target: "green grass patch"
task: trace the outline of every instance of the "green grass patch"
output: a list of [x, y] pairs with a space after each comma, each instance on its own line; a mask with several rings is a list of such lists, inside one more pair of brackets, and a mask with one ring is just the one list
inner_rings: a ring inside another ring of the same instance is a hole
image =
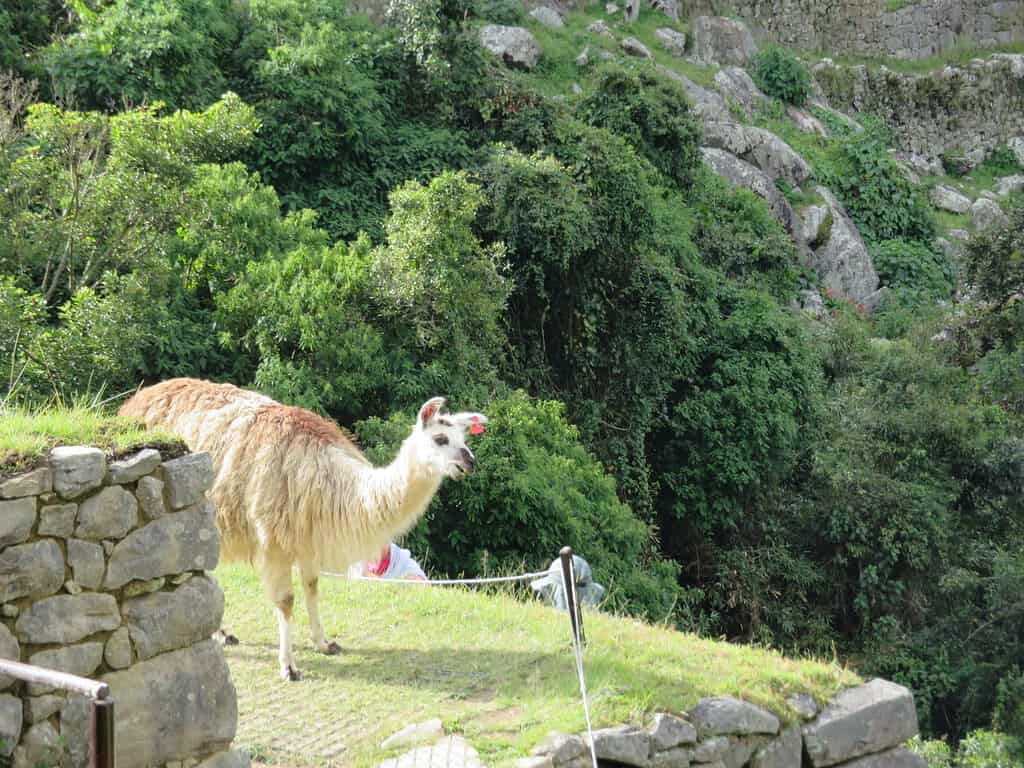
[[[295, 649], [304, 680], [282, 685], [277, 676], [277, 625], [254, 572], [245, 564], [221, 566], [215, 574], [226, 594], [225, 624], [241, 638], [241, 645], [224, 649], [239, 696], [240, 729], [235, 744], [252, 749], [262, 761], [287, 765], [367, 766], [401, 750], [382, 751], [378, 746], [383, 739], [407, 724], [439, 717], [448, 731], [463, 734], [488, 765], [505, 765], [525, 754], [551, 730], [580, 733], [585, 728], [566, 616], [533, 600], [521, 601], [508, 590], [484, 592], [329, 579], [320, 580], [321, 610], [325, 631], [342, 645], [342, 656], [328, 657], [313, 652], [296, 578]], [[765, 706], [790, 722], [794, 717], [783, 702], [793, 692], [806, 692], [822, 703], [858, 678], [836, 664], [786, 658], [768, 650], [713, 641], [632, 620], [588, 611], [584, 619], [588, 641], [584, 664], [595, 728], [629, 721], [639, 724], [654, 710], [685, 711], [706, 695], [732, 695]]]
[[961, 39], [954, 46], [936, 55], [919, 59], [902, 59], [886, 57], [876, 57], [837, 55], [827, 52], [818, 52], [819, 57], [829, 56], [839, 65], [864, 65], [874, 68], [884, 65], [895, 71], [910, 74], [927, 74], [941, 69], [946, 66], [966, 66], [972, 59], [988, 57], [994, 53], [1024, 53], [1024, 42], [1003, 43], [996, 47], [984, 47], [971, 40]]
[[113, 458], [146, 447], [158, 448], [168, 457], [185, 453], [185, 444], [170, 434], [147, 431], [140, 422], [111, 415], [98, 408], [79, 406], [65, 407], [54, 405], [34, 411], [17, 408], [0, 408], [0, 477], [13, 475], [31, 468], [44, 461], [52, 448], [62, 445], [90, 445], [100, 448]]

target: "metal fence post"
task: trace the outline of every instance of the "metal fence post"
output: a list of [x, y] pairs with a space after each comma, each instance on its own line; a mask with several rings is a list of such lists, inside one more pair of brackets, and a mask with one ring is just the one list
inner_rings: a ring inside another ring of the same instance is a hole
[[115, 768], [114, 704], [113, 699], [106, 698], [93, 700], [92, 705], [91, 728], [91, 768]]
[[582, 612], [576, 598], [575, 585], [575, 570], [573, 566], [573, 551], [571, 547], [566, 546], [561, 549], [560, 554], [564, 579], [566, 587], [566, 602], [570, 618], [572, 632], [574, 637], [582, 647], [586, 643], [582, 622]]

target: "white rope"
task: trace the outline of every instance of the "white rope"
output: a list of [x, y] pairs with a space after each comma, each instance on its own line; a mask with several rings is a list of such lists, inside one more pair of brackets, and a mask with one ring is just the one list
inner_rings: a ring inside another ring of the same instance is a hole
[[[565, 569], [562, 570], [563, 585], [568, 595], [571, 588], [572, 598], [572, 610], [578, 611], [577, 616], [570, 616], [570, 625], [578, 677], [589, 739], [591, 759], [593, 768], [598, 768], [586, 686], [582, 660], [582, 649], [579, 634], [580, 625], [577, 619], [582, 613], [576, 588], [576, 578], [573, 559], [569, 558], [569, 567], [571, 584], [565, 584]], [[576, 631], [571, 631], [575, 627]]]
[[332, 577], [393, 584], [432, 586], [442, 586], [498, 583], [520, 581], [538, 578], [547, 575], [548, 571], [529, 573], [509, 576], [463, 579], [420, 580], [416, 579], [385, 579], [380, 577], [358, 576], [348, 576], [344, 574], [322, 571], [321, 575]]

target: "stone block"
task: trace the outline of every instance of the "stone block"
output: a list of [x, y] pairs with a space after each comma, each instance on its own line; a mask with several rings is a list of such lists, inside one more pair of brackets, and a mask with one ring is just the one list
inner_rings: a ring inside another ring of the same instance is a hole
[[104, 660], [109, 667], [116, 670], [124, 669], [130, 666], [132, 662], [132, 650], [128, 627], [120, 627], [108, 637], [104, 652]]
[[105, 569], [105, 560], [103, 547], [96, 543], [75, 539], [69, 539], [67, 546], [68, 563], [72, 570], [75, 581], [83, 587], [90, 589], [98, 589], [103, 581]]
[[479, 31], [481, 45], [485, 49], [502, 60], [507, 66], [521, 68], [529, 70], [534, 68], [542, 55], [542, 49], [531, 33], [522, 27], [489, 24], [481, 27]]
[[896, 748], [879, 753], [868, 755], [854, 760], [844, 764], [843, 768], [929, 768], [926, 760], [921, 756], [907, 749], [901, 748]]
[[703, 739], [696, 746], [691, 755], [692, 761], [700, 763], [720, 763], [730, 747], [730, 741], [728, 736], [716, 736]]
[[702, 64], [731, 64], [745, 67], [757, 53], [757, 46], [749, 29], [743, 22], [725, 17], [698, 16], [691, 19], [690, 32], [692, 44], [692, 56], [695, 62]]
[[116, 599], [112, 595], [97, 593], [87, 593], [78, 595], [60, 595], [40, 600], [21, 613], [15, 627], [19, 640], [24, 643], [35, 644], [57, 643], [68, 644], [77, 642], [95, 633], [116, 629], [122, 623]]
[[877, 678], [868, 683], [843, 691], [830, 702], [814, 721], [803, 726], [803, 738], [805, 749], [814, 768], [836, 765], [864, 755], [879, 752], [898, 745], [918, 733], [918, 725], [916, 711], [912, 695], [908, 688]]
[[780, 726], [778, 718], [765, 710], [752, 704], [730, 697], [709, 697], [701, 700], [690, 714], [690, 719], [695, 726], [700, 737], [723, 735], [777, 734]]
[[197, 768], [250, 768], [251, 762], [249, 753], [244, 750], [236, 750], [238, 749], [219, 752], [199, 763]]
[[[209, 637], [220, 628], [224, 606], [224, 596], [219, 586], [208, 577], [196, 577], [172, 591], [161, 592], [125, 601], [121, 609], [139, 660], [145, 660], [167, 651], [182, 648]], [[436, 735], [441, 735], [440, 721], [436, 721]]]
[[[8, 660], [17, 661], [21, 661], [21, 649], [18, 640], [5, 624], [0, 624], [0, 658]], [[0, 689], [6, 689], [15, 683], [14, 677], [0, 676]]]
[[801, 768], [802, 754], [802, 738], [799, 726], [794, 726], [784, 730], [780, 735], [756, 751], [750, 762], [750, 768]]
[[77, 538], [93, 540], [100, 540], [108, 538], [120, 539], [138, 524], [138, 504], [134, 496], [122, 487], [114, 485], [103, 488], [100, 492], [86, 499], [79, 505], [78, 522], [75, 533]]
[[[84, 677], [91, 677], [101, 663], [104, 645], [100, 642], [87, 642], [81, 644], [55, 648], [36, 652], [29, 657], [29, 663], [33, 665], [64, 672]], [[54, 689], [50, 686], [34, 683], [28, 683], [27, 688], [29, 695], [36, 696], [51, 693]]]
[[566, 763], [584, 754], [586, 747], [581, 737], [555, 732], [550, 732], [545, 739], [531, 750], [531, 755], [536, 756], [549, 754], [556, 765]]
[[53, 540], [42, 540], [10, 547], [0, 553], [0, 602], [5, 602], [22, 597], [43, 597], [54, 594], [60, 590], [64, 582], [65, 565], [63, 556], [58, 545]]
[[797, 693], [791, 695], [786, 698], [786, 704], [804, 720], [812, 719], [819, 713], [819, 708], [814, 698], [809, 695], [801, 693]]
[[0, 756], [7, 757], [12, 755], [20, 737], [23, 721], [23, 709], [21, 699], [10, 694], [0, 694]]
[[656, 752], [652, 757], [651, 762], [651, 768], [689, 768], [691, 750], [684, 747], [677, 747], [660, 752]]
[[174, 575], [191, 570], [211, 570], [216, 567], [219, 557], [219, 541], [214, 521], [213, 506], [208, 500], [195, 506], [160, 518], [133, 532], [115, 546], [108, 562], [105, 589], [115, 589], [133, 580], [145, 580], [168, 575]]
[[658, 28], [655, 32], [655, 37], [666, 51], [672, 55], [678, 57], [683, 57], [685, 53], [686, 37], [684, 33], [678, 32], [670, 28]]
[[432, 741], [444, 735], [441, 719], [436, 718], [420, 723], [413, 723], [396, 732], [382, 741], [380, 745], [381, 749], [389, 749], [395, 747], [409, 746], [427, 741]]
[[108, 471], [108, 481], [113, 484], [123, 484], [135, 482], [156, 470], [163, 460], [158, 450], [151, 449], [144, 449], [128, 458], [110, 463]]
[[14, 768], [38, 768], [42, 766], [53, 766], [59, 762], [61, 742], [59, 734], [54, 726], [45, 720], [34, 724], [26, 730], [22, 737], [21, 743], [15, 751]]
[[64, 704], [65, 700], [63, 694], [48, 694], [48, 695], [29, 697], [24, 699], [24, 718], [27, 723], [36, 723], [45, 720], [54, 714], [60, 711]]
[[398, 757], [383, 761], [375, 768], [482, 768], [479, 756], [475, 749], [461, 737], [452, 735], [440, 740], [432, 745], [417, 748]]
[[77, 511], [77, 504], [45, 505], [40, 511], [37, 533], [41, 536], [53, 536], [61, 538], [67, 538], [73, 535], [74, 527]]
[[[600, 729], [593, 732], [593, 748], [598, 760], [607, 760], [640, 768], [646, 768], [650, 765], [651, 737], [648, 732], [628, 726], [614, 728]], [[590, 746], [590, 739], [589, 735], [584, 739], [585, 745]]]
[[207, 452], [198, 452], [165, 462], [160, 466], [166, 499], [171, 509], [179, 509], [197, 504], [203, 500], [205, 492], [212, 487], [214, 475], [211, 457]]
[[49, 467], [41, 467], [0, 482], [0, 499], [9, 499], [30, 496], [35, 496], [52, 491], [52, 474]]
[[620, 45], [625, 54], [632, 57], [647, 59], [652, 59], [653, 55], [645, 45], [635, 38], [631, 37], [627, 37], [622, 40]]
[[553, 9], [546, 6], [539, 6], [528, 13], [531, 17], [543, 25], [550, 28], [557, 29], [565, 28], [564, 22], [558, 12]]
[[106, 461], [103, 452], [97, 448], [86, 446], [63, 446], [52, 449], [50, 456], [53, 490], [63, 499], [74, 499], [102, 484], [106, 471]]
[[943, 185], [937, 185], [930, 193], [930, 200], [933, 206], [941, 210], [956, 213], [966, 213], [970, 210], [971, 204], [970, 199], [950, 187]]
[[28, 540], [36, 520], [36, 497], [25, 497], [12, 500], [0, 501], [0, 548], [22, 543]]
[[[91, 750], [90, 739], [91, 717], [91, 703], [86, 697], [78, 695], [69, 695], [60, 715], [60, 732], [65, 744], [65, 751], [61, 763], [61, 768], [89, 768]], [[121, 712], [115, 703], [115, 723]]]
[[144, 768], [203, 754], [210, 754], [226, 749], [234, 737], [237, 723], [237, 705], [236, 694], [220, 646], [212, 639], [186, 649], [172, 652], [135, 664], [129, 669], [104, 676], [111, 689], [111, 696], [117, 703], [116, 732], [116, 761], [119, 768]]
[[683, 744], [694, 744], [697, 739], [697, 732], [693, 725], [683, 719], [667, 713], [658, 713], [654, 716], [654, 720], [650, 730], [653, 747], [656, 752], [668, 750]]
[[152, 476], [146, 476], [139, 480], [136, 487], [135, 494], [141, 508], [144, 519], [150, 521], [163, 516], [167, 511], [164, 499], [164, 484], [162, 480]]

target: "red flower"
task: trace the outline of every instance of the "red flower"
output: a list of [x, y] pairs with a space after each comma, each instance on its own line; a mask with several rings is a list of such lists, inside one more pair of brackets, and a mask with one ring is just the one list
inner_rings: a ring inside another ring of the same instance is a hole
[[831, 288], [826, 291], [826, 296], [829, 300], [834, 298], [834, 292]]

